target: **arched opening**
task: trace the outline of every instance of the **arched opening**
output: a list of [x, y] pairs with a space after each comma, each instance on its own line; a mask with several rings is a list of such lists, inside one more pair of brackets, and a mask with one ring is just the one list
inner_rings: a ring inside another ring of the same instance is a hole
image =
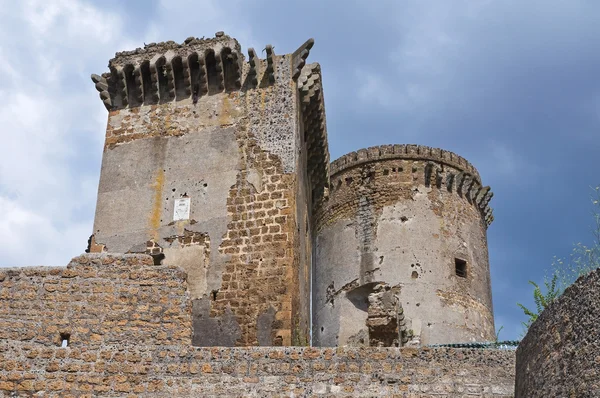
[[199, 61], [199, 57], [197, 53], [192, 53], [188, 58], [188, 63], [189, 67], [191, 90], [192, 96], [194, 104], [202, 94], [200, 90], [200, 72], [201, 66]]
[[134, 71], [134, 65], [129, 64], [124, 67], [123, 71], [127, 90], [128, 100], [129, 106], [133, 107], [141, 105], [142, 101], [142, 95], [140, 87], [136, 83]]
[[220, 68], [217, 63], [217, 60], [213, 49], [206, 51], [205, 58], [206, 71], [207, 75], [208, 91], [209, 95], [217, 93], [222, 91], [222, 87], [221, 78]]
[[140, 69], [142, 82], [143, 92], [143, 100], [144, 104], [154, 104], [158, 102], [158, 93], [155, 85], [152, 80], [152, 75], [149, 61], [144, 61], [141, 65]]
[[113, 105], [116, 108], [121, 108], [126, 107], [128, 103], [126, 97], [124, 97], [124, 91], [125, 83], [122, 78], [121, 75], [117, 69], [111, 66], [110, 71], [111, 75], [110, 80], [110, 92]]
[[159, 102], [164, 103], [170, 101], [167, 73], [168, 73], [166, 66], [166, 61], [164, 57], [160, 57], [156, 62], [156, 70], [158, 82]]
[[186, 92], [185, 82], [184, 69], [181, 57], [177, 56], [172, 59], [171, 63], [173, 74], [176, 100], [181, 100], [187, 98], [188, 96]]
[[230, 48], [224, 48], [221, 52], [221, 58], [223, 66], [223, 75], [225, 90], [230, 92], [239, 88], [238, 67], [235, 62], [234, 54], [232, 52]]

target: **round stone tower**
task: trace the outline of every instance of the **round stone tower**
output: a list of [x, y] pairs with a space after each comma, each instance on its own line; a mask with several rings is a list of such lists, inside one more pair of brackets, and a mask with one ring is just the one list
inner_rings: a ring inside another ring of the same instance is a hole
[[487, 341], [495, 339], [486, 230], [493, 219], [488, 203], [493, 195], [488, 187], [483, 187], [477, 170], [463, 158], [445, 150], [415, 145], [387, 145], [360, 150], [343, 156], [331, 164], [329, 197], [315, 208], [315, 270], [313, 278], [313, 345], [319, 346], [367, 345], [376, 346], [392, 346]]

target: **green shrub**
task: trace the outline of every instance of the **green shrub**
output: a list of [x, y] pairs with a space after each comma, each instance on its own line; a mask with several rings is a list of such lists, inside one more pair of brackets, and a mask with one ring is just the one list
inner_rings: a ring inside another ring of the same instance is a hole
[[544, 281], [545, 293], [539, 285], [532, 281], [528, 282], [534, 286], [533, 294], [536, 307], [535, 310], [531, 310], [519, 303], [517, 304], [528, 318], [527, 322], [522, 322], [526, 331], [544, 309], [562, 294], [566, 288], [572, 284], [580, 277], [586, 275], [600, 267], [600, 186], [593, 189], [593, 193], [591, 197], [592, 205], [593, 226], [592, 229], [593, 241], [590, 246], [579, 243], [575, 244], [568, 260], [554, 257], [551, 270], [551, 277], [545, 276]]

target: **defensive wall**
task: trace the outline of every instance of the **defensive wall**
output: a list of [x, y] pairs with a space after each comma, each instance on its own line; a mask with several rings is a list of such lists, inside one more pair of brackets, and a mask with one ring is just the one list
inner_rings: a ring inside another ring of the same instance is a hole
[[359, 345], [413, 345], [476, 341], [493, 341], [495, 337], [486, 231], [493, 218], [489, 204], [492, 194], [490, 187], [482, 186], [478, 171], [463, 158], [449, 151], [418, 145], [385, 145], [357, 151], [339, 158], [331, 164], [330, 175], [331, 182], [327, 200], [315, 209], [315, 265], [313, 279], [313, 343], [318, 346]]
[[[95, 255], [78, 256], [66, 267], [40, 267], [2, 270], [0, 275], [0, 306], [3, 325], [0, 343], [0, 396], [73, 397], [176, 396], [254, 396], [258, 397], [323, 396], [371, 397], [378, 396], [423, 397], [461, 397], [465, 396], [494, 397], [511, 397], [514, 383], [514, 351], [485, 349], [340, 347], [336, 348], [282, 347], [192, 347], [192, 308], [184, 271], [174, 267], [153, 264], [152, 257], [144, 255]], [[61, 347], [63, 338], [68, 338], [67, 347]]]
[[95, 347], [105, 344], [135, 344], [140, 342], [157, 345], [190, 344], [192, 334], [191, 319], [191, 303], [188, 297], [185, 272], [180, 268], [169, 266], [154, 266], [152, 257], [143, 255], [84, 255], [73, 259], [67, 267], [42, 267], [0, 268], [0, 340], [28, 341], [48, 346], [60, 346], [64, 338], [70, 346]]
[[586, 276], [581, 277], [571, 286], [565, 290], [562, 296], [543, 311], [538, 318], [530, 327], [527, 334], [519, 345], [516, 354], [516, 375], [515, 398], [558, 397], [600, 397], [600, 325], [598, 321], [600, 312], [600, 269]]

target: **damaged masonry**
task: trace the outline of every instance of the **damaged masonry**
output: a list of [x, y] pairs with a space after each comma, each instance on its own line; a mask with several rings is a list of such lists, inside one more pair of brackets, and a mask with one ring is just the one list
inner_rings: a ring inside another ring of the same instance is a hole
[[314, 42], [311, 38], [290, 54], [277, 55], [269, 44], [262, 53], [248, 48], [246, 58], [238, 41], [219, 31], [214, 38], [188, 38], [182, 43], [153, 43], [132, 51], [117, 53], [106, 73], [91, 76], [104, 105], [109, 111], [94, 227], [87, 251], [94, 253], [150, 253], [156, 266], [177, 266], [185, 271], [191, 305], [192, 342], [198, 346], [285, 346], [310, 344], [318, 346], [368, 345], [386, 347], [494, 339], [486, 232], [493, 218], [489, 205], [491, 189], [482, 186], [478, 171], [463, 158], [442, 149], [413, 145], [388, 145], [360, 150], [330, 163], [320, 64], [306, 62]]

